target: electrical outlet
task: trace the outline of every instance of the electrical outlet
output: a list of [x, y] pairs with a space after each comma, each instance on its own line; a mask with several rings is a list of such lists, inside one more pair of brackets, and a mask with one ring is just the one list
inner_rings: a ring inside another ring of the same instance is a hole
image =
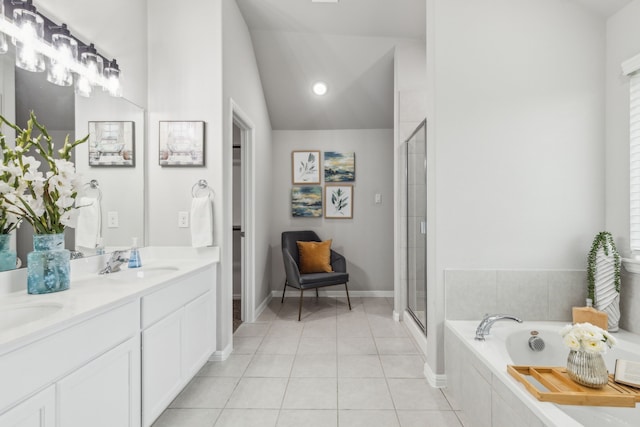
[[188, 228], [189, 226], [189, 212], [185, 211], [179, 211], [178, 214], [178, 227], [181, 228]]
[[107, 218], [108, 228], [118, 228], [119, 226], [119, 219], [118, 212], [116, 211], [110, 211], [108, 212], [107, 213]]
[[382, 202], [381, 194], [380, 193], [376, 193], [374, 199], [375, 204], [381, 204]]

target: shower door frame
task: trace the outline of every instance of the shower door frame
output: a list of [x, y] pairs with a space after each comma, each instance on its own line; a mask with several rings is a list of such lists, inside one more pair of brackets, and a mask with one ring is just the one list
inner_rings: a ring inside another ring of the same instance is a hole
[[[405, 163], [405, 178], [406, 200], [405, 212], [406, 220], [406, 306], [406, 310], [422, 330], [425, 336], [427, 335], [427, 327], [426, 323], [427, 313], [427, 224], [426, 219], [427, 197], [426, 192], [428, 179], [427, 174], [427, 122], [426, 117], [414, 130], [404, 142], [406, 144]], [[425, 182], [424, 180], [425, 190], [424, 200], [425, 206], [424, 227], [424, 243], [424, 275], [423, 279], [424, 285], [424, 321], [418, 317], [418, 316], [413, 310], [410, 303], [410, 285], [409, 240], [410, 227], [409, 204], [409, 174], [410, 170], [409, 163], [409, 143], [414, 136], [424, 129], [424, 160]]]

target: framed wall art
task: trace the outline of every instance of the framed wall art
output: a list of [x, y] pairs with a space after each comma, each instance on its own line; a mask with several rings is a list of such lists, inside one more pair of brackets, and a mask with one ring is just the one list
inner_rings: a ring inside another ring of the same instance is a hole
[[162, 166], [204, 166], [204, 121], [159, 121], [159, 164]]
[[320, 151], [292, 151], [292, 180], [293, 184], [320, 184]]
[[291, 208], [293, 217], [322, 217], [322, 186], [293, 186], [291, 194]]
[[89, 166], [114, 166], [135, 167], [135, 144], [134, 121], [88, 121], [89, 133], [88, 147], [89, 159]]
[[332, 218], [349, 219], [353, 218], [353, 185], [326, 184], [325, 187], [325, 218]]
[[328, 151], [324, 153], [324, 178], [325, 182], [351, 182], [355, 181], [355, 152], [342, 152]]

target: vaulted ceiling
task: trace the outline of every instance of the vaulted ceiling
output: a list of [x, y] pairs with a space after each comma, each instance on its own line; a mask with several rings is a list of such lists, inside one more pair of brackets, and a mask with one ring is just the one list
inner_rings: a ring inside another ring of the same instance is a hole
[[[250, 31], [273, 129], [278, 130], [355, 129], [393, 128], [393, 48], [399, 43], [424, 42], [426, 30], [426, 0], [340, 0], [336, 3], [316, 2], [309, 0], [236, 0]], [[561, 1], [575, 1], [604, 19], [628, 4], [632, 0], [556, 0]], [[321, 98], [311, 92], [312, 84], [319, 80], [326, 82], [329, 88], [328, 93]]]
[[[425, 41], [425, 0], [342, 0], [338, 3], [314, 3], [309, 0], [236, 0], [249, 27], [273, 128], [278, 129], [360, 129], [393, 127], [393, 52], [395, 44], [410, 41]], [[320, 79], [328, 84], [328, 93], [321, 98], [311, 92], [312, 84]]]

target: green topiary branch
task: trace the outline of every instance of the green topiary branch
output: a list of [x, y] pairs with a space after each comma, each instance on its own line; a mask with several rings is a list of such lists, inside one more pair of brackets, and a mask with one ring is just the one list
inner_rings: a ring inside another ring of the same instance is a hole
[[602, 248], [605, 255], [609, 256], [609, 246], [613, 252], [614, 262], [614, 283], [616, 291], [619, 293], [621, 280], [620, 275], [620, 257], [618, 253], [612, 236], [610, 232], [600, 232], [594, 238], [591, 249], [588, 255], [588, 293], [587, 297], [592, 300], [594, 306], [596, 305], [595, 292], [596, 259], [599, 249]]

